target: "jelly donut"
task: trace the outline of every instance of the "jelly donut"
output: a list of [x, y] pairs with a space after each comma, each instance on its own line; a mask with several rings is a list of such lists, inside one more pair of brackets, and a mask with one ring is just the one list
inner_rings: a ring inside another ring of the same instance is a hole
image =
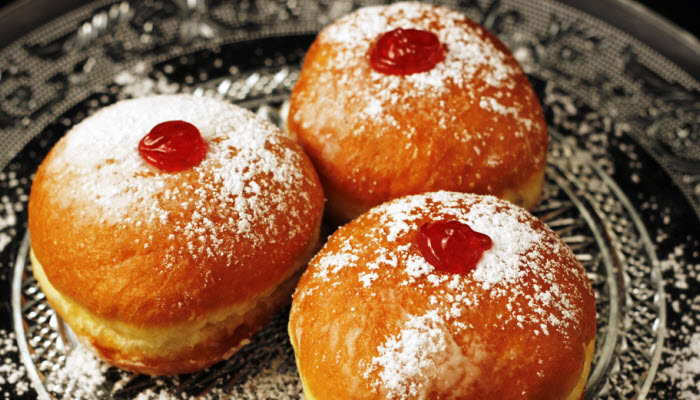
[[398, 3], [391, 5], [362, 8], [323, 29], [308, 50], [299, 78], [292, 92], [287, 127], [297, 137], [317, 169], [328, 200], [327, 211], [333, 220], [346, 221], [383, 202], [400, 196], [438, 190], [492, 194], [531, 209], [540, 198], [546, 161], [548, 135], [540, 104], [527, 78], [510, 52], [495, 36], [460, 13], [444, 7], [411, 3]]
[[33, 272], [51, 305], [90, 350], [111, 364], [126, 370], [153, 375], [168, 375], [195, 371], [231, 356], [274, 313], [288, 303], [301, 271], [320, 244], [318, 240], [323, 201], [321, 186], [312, 165], [299, 146], [275, 126], [248, 111], [220, 100], [186, 95], [175, 95], [126, 100], [102, 109], [72, 128], [54, 147], [38, 169], [32, 185], [28, 208]]
[[294, 295], [288, 328], [306, 399], [503, 399], [581, 399], [593, 355], [596, 326], [595, 295], [584, 271], [574, 254], [554, 232], [525, 210], [497, 197], [453, 192], [436, 192], [404, 197], [376, 207], [336, 231], [306, 269]]

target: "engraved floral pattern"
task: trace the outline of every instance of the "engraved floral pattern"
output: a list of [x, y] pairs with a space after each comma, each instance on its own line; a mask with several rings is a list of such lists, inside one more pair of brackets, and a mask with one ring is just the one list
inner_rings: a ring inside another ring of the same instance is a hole
[[[623, 216], [603, 223], [623, 258], [621, 273], [625, 291], [620, 304], [628, 314], [619, 327], [618, 357], [605, 371], [606, 379], [596, 390], [596, 398], [679, 398], [697, 396], [698, 375], [671, 376], [673, 360], [688, 360], [687, 347], [698, 322], [698, 288], [692, 284], [680, 285], [675, 280], [683, 272], [684, 282], [698, 278], [700, 242], [673, 236], [683, 222], [673, 218], [700, 218], [700, 83], [635, 41], [605, 25], [552, 2], [537, 3], [520, 0], [448, 0], [444, 3], [460, 9], [498, 35], [511, 49], [528, 74], [544, 106], [549, 125], [563, 136], [566, 146], [552, 149], [555, 153], [578, 147], [590, 156], [588, 168], [573, 154], [554, 167], [579, 173], [571, 189], [604, 215]], [[179, 91], [218, 96], [240, 102], [266, 116], [279, 120], [286, 95], [293, 85], [303, 53], [318, 29], [366, 1], [242, 0], [234, 2], [194, 0], [101, 1], [57, 19], [41, 29], [26, 36], [0, 52], [0, 173], [0, 283], [8, 285], [24, 227], [31, 174], [55, 140], [95, 109], [124, 97]], [[685, 214], [664, 203], [662, 192], [644, 185], [646, 178], [658, 182], [668, 179], [681, 191], [688, 204]], [[615, 197], [603, 176], [609, 175], [621, 185], [632, 204], [610, 200]], [[628, 215], [637, 208], [650, 232]], [[55, 364], [62, 362], [58, 353], [48, 353], [39, 356]], [[9, 310], [0, 310], [0, 321], [9, 321]], [[669, 292], [669, 308], [663, 307], [663, 291]], [[38, 310], [36, 318], [47, 318], [49, 310]], [[584, 260], [595, 271], [598, 259]], [[682, 382], [694, 382], [696, 389], [681, 387]], [[58, 339], [45, 331], [47, 342]], [[668, 336], [658, 341], [668, 327]]]

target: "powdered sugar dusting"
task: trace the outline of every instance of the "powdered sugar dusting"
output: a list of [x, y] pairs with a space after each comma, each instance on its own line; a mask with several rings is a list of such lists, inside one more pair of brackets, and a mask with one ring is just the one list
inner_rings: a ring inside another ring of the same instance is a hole
[[98, 397], [106, 395], [106, 390], [102, 386], [105, 382], [105, 373], [109, 367], [107, 364], [103, 363], [96, 358], [83, 346], [75, 346], [67, 356], [62, 367], [56, 369], [46, 378], [47, 388], [50, 392], [59, 398], [64, 399], [85, 399]]
[[425, 399], [427, 394], [435, 390], [446, 393], [455, 385], [466, 385], [468, 381], [459, 382], [459, 378], [464, 374], [465, 366], [475, 368], [463, 354], [448, 330], [444, 328], [444, 321], [435, 310], [420, 316], [412, 316], [406, 323], [404, 328], [399, 335], [390, 338], [378, 348], [379, 356], [374, 357], [364, 376], [368, 378], [371, 372], [378, 369], [380, 381], [373, 383], [375, 387], [391, 396], [401, 392], [405, 396], [401, 398]]
[[[399, 28], [409, 28], [432, 31], [438, 36], [440, 42], [448, 46], [445, 60], [429, 71], [401, 77], [372, 71], [372, 77], [374, 81], [390, 88], [398, 87], [405, 80], [414, 85], [418, 93], [411, 94], [418, 96], [424, 91], [443, 90], [447, 81], [451, 82], [458, 86], [463, 86], [486, 66], [490, 71], [483, 75], [488, 84], [494, 86], [508, 86], [513, 83], [508, 79], [514, 72], [511, 67], [504, 65], [504, 56], [478, 37], [481, 29], [465, 29], [461, 23], [465, 18], [462, 14], [445, 8], [434, 8], [418, 3], [398, 3], [385, 7], [366, 7], [337, 21], [326, 29], [320, 36], [320, 40], [345, 49], [339, 53], [336, 65], [351, 65], [359, 63], [357, 54], [366, 54], [374, 40], [383, 33]], [[439, 29], [434, 29], [438, 19], [443, 26]], [[395, 103], [396, 98], [384, 99]]]
[[495, 99], [491, 97], [483, 97], [479, 102], [479, 106], [489, 111], [493, 111], [498, 113], [502, 115], [506, 115], [510, 114], [513, 115], [517, 115], [517, 110], [513, 107], [507, 107], [501, 104]]
[[679, 349], [666, 348], [664, 356], [671, 360], [668, 365], [662, 371], [662, 380], [672, 388], [674, 387], [678, 389], [673, 398], [680, 400], [696, 400], [700, 394], [700, 360], [700, 333], [694, 332], [687, 334], [687, 347], [683, 347]]
[[[515, 60], [495, 37], [459, 12], [444, 7], [410, 2], [402, 2], [384, 6], [364, 7], [336, 21], [321, 31], [309, 52], [292, 97], [289, 118], [290, 129], [298, 134], [316, 161], [324, 166], [320, 170], [325, 179], [347, 188], [348, 193], [387, 200], [405, 194], [422, 192], [425, 186], [459, 191], [501, 194], [510, 181], [492, 178], [496, 176], [525, 175], [534, 164], [541, 167], [546, 155], [546, 128], [536, 96]], [[400, 28], [423, 30], [435, 34], [445, 48], [445, 59], [428, 71], [406, 75], [394, 75], [377, 72], [370, 65], [368, 53], [381, 34]], [[406, 179], [405, 171], [397, 166], [412, 162], [418, 172], [427, 176], [421, 179]], [[370, 145], [371, 150], [349, 154], [344, 149]], [[327, 171], [343, 171], [342, 179]], [[351, 202], [365, 202], [355, 198]]]
[[[533, 120], [521, 115], [522, 106], [506, 107], [501, 105], [491, 106], [495, 100], [489, 97], [479, 101], [484, 88], [476, 87], [473, 82], [482, 79], [496, 96], [511, 97], [509, 92], [517, 85], [514, 77], [522, 73], [511, 63], [506, 62], [508, 56], [494, 45], [492, 41], [483, 39], [483, 28], [466, 24], [464, 15], [445, 7], [435, 7], [419, 3], [404, 2], [385, 6], [364, 7], [340, 19], [322, 31], [318, 37], [319, 45], [332, 46], [334, 58], [328, 63], [333, 66], [342, 66], [342, 69], [332, 68], [332, 73], [321, 73], [314, 77], [324, 86], [330, 82], [334, 83], [328, 87], [342, 86], [343, 90], [338, 95], [348, 97], [337, 101], [361, 104], [358, 109], [362, 117], [402, 131], [409, 137], [416, 128], [403, 121], [396, 121], [390, 109], [405, 103], [410, 99], [421, 99], [429, 96], [441, 99], [439, 108], [429, 111], [440, 114], [440, 128], [455, 135], [461, 140], [466, 140], [465, 135], [475, 137], [483, 133], [448, 129], [455, 116], [461, 114], [468, 105], [461, 102], [454, 104], [448, 100], [450, 91], [474, 92], [473, 104], [489, 104], [488, 110], [515, 117], [518, 123], [531, 127]], [[446, 58], [429, 71], [401, 76], [385, 74], [372, 70], [367, 64], [367, 54], [376, 38], [382, 34], [397, 28], [426, 30], [435, 33], [446, 48]], [[369, 84], [363, 84], [361, 90], [357, 90], [356, 79], [367, 79], [362, 73], [369, 68]], [[300, 114], [294, 114], [293, 118], [303, 123]]]
[[[522, 330], [522, 335], [556, 335], [566, 343], [577, 339], [569, 335], [582, 329], [583, 310], [579, 308], [584, 291], [592, 295], [592, 288], [569, 248], [562, 244], [554, 232], [534, 220], [526, 211], [494, 197], [445, 192], [437, 192], [401, 198], [374, 208], [357, 221], [362, 224], [372, 221], [362, 237], [347, 237], [338, 251], [320, 255], [312, 262], [314, 277], [320, 283], [307, 285], [295, 295], [302, 301], [305, 296], [321, 287], [329, 288], [320, 282], [333, 282], [335, 274], [357, 268], [357, 275], [344, 275], [347, 280], [355, 276], [362, 288], [399, 277], [398, 286], [411, 286], [410, 291], [430, 293], [425, 315], [410, 315], [397, 335], [388, 338], [378, 349], [378, 356], [364, 362], [364, 375], [377, 377], [372, 383], [377, 388], [388, 391], [387, 397], [394, 399], [422, 398], [437, 384], [449, 385], [446, 372], [437, 373], [438, 369], [458, 363], [463, 373], [464, 368], [478, 368], [468, 360], [453, 360], [448, 357], [463, 357], [459, 350], [446, 352], [446, 348], [454, 345], [452, 335], [474, 327], [461, 318], [467, 310], [475, 310], [483, 302], [504, 304], [508, 312], [498, 317], [500, 329]], [[429, 220], [455, 219], [492, 238], [493, 247], [485, 253], [472, 273], [463, 275], [439, 272], [423, 258], [414, 240], [419, 226]], [[569, 260], [570, 267], [552, 264], [553, 254]], [[443, 381], [434, 380], [439, 375]]]
[[[222, 242], [222, 232], [237, 232], [241, 238], [254, 243], [262, 239], [252, 234], [251, 226], [265, 220], [264, 228], [272, 235], [278, 225], [272, 210], [283, 208], [288, 202], [285, 196], [307, 196], [300, 188], [307, 180], [300, 168], [301, 155], [282, 144], [282, 134], [273, 124], [229, 103], [203, 97], [181, 95], [150, 97], [124, 101], [103, 109], [74, 128], [59, 144], [65, 147], [45, 166], [58, 182], [70, 182], [70, 185], [55, 185], [55, 198], [67, 208], [74, 206], [86, 213], [94, 213], [106, 224], [124, 226], [140, 223], [155, 226], [169, 226], [174, 235], [183, 235], [188, 238], [189, 248], [171, 248], [164, 261], [166, 267], [185, 254], [215, 254]], [[164, 173], [146, 163], [137, 152], [138, 141], [156, 124], [171, 120], [184, 120], [196, 126], [209, 148], [201, 164], [181, 173]], [[298, 210], [283, 210], [289, 219], [301, 219]], [[256, 180], [261, 180], [281, 190], [262, 190]], [[296, 235], [295, 227], [306, 226], [302, 220], [299, 224], [289, 223], [289, 237]], [[148, 249], [150, 242], [137, 244]], [[91, 207], [80, 206], [87, 202]]]
[[29, 387], [26, 369], [23, 364], [19, 361], [18, 352], [14, 333], [6, 331], [0, 328], [0, 399], [9, 399], [23, 396], [29, 391]]

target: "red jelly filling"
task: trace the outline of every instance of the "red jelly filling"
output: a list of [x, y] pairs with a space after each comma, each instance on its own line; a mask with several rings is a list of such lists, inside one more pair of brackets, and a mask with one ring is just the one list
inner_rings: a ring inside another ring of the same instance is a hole
[[370, 65], [378, 72], [394, 75], [408, 75], [428, 71], [434, 68], [437, 64], [445, 59], [445, 50], [438, 38], [433, 32], [415, 29], [404, 29], [400, 28], [381, 34], [370, 49], [369, 53]]
[[445, 272], [465, 274], [475, 269], [484, 252], [492, 247], [492, 241], [490, 237], [482, 233], [472, 230], [470, 226], [455, 220], [441, 220], [435, 222], [427, 223], [421, 226], [418, 235], [418, 245], [422, 255], [427, 261], [437, 269]]
[[169, 172], [176, 172], [196, 166], [204, 159], [207, 150], [207, 146], [197, 128], [193, 125], [184, 121], [168, 121], [156, 125], [139, 143], [138, 149], [140, 154], [146, 161], [160, 169]]

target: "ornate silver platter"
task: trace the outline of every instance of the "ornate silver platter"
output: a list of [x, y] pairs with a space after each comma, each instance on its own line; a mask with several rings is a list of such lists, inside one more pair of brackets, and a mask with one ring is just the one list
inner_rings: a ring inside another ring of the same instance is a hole
[[[246, 0], [235, 2], [158, 0], [144, 1], [97, 1], [53, 21], [0, 52], [0, 189], [0, 292], [0, 398], [184, 398], [299, 399], [301, 391], [285, 329], [286, 317], [283, 312], [253, 339], [252, 343], [228, 361], [196, 374], [158, 379], [129, 374], [102, 364], [84, 352], [66, 325], [54, 314], [33, 279], [27, 257], [26, 206], [32, 174], [54, 142], [73, 125], [101, 107], [120, 99], [156, 93], [186, 92], [228, 99], [282, 124], [286, 112], [285, 102], [295, 81], [304, 52], [320, 27], [364, 3], [360, 1], [288, 1]], [[598, 331], [596, 354], [586, 393], [586, 399], [690, 399], [700, 397], [700, 335], [697, 328], [700, 311], [698, 276], [700, 269], [700, 83], [640, 43], [600, 21], [556, 2], [496, 1], [446, 1], [496, 33], [510, 47], [528, 74], [543, 104], [552, 135], [545, 196], [536, 213], [568, 242], [588, 271], [597, 295]]]

